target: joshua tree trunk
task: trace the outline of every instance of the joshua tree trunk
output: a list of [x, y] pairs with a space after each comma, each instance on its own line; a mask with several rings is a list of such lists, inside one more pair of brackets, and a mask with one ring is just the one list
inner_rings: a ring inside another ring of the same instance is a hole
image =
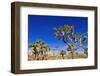
[[72, 59], [74, 59], [74, 51], [72, 50], [71, 49]]
[[41, 59], [44, 60], [44, 53], [45, 52], [41, 51]]
[[46, 50], [44, 53], [44, 60], [45, 60], [47, 55], [46, 54]]
[[37, 60], [37, 54], [35, 54], [35, 60]]

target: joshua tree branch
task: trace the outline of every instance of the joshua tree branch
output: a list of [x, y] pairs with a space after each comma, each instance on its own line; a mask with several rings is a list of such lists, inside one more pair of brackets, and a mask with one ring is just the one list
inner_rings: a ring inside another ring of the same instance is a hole
[[75, 48], [75, 50], [79, 49], [81, 46], [79, 44], [79, 46]]
[[62, 37], [62, 41], [69, 46], [70, 46], [68, 42], [67, 43], [67, 39], [66, 41], [63, 35]]

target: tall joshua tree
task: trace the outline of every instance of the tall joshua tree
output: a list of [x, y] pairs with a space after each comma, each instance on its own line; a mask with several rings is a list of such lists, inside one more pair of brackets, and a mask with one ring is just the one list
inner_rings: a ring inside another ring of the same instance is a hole
[[73, 24], [72, 26], [68, 25], [64, 25], [63, 27], [55, 28], [54, 29], [54, 34], [55, 38], [57, 38], [62, 41], [68, 46], [67, 50], [71, 52], [72, 56], [71, 56], [73, 60], [74, 56], [74, 51], [83, 46], [84, 42], [86, 42], [87, 38], [84, 34], [78, 33], [79, 32], [75, 33], [74, 29], [75, 31]]

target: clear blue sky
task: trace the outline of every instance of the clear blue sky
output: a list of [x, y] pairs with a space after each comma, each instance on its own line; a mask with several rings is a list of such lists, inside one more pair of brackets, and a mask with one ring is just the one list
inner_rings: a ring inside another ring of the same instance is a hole
[[34, 42], [35, 40], [39, 39], [45, 41], [45, 43], [49, 44], [51, 48], [55, 47], [55, 46], [57, 43], [60, 49], [65, 47], [66, 45], [61, 41], [53, 37], [55, 36], [53, 34], [54, 32], [53, 28], [56, 27], [56, 28], [65, 25], [63, 24], [74, 25], [75, 29], [75, 32], [84, 33], [88, 32], [88, 18], [86, 17], [76, 17], [62, 16], [50, 16], [36, 15], [28, 15], [28, 44], [30, 44]]

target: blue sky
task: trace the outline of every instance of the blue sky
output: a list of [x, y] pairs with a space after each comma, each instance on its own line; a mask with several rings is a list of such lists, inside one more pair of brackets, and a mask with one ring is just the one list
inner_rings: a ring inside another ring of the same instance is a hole
[[30, 44], [34, 42], [35, 40], [40, 39], [38, 40], [42, 40], [46, 43], [49, 44], [50, 47], [53, 48], [56, 46], [54, 45], [58, 45], [59, 49], [65, 49], [66, 47], [66, 45], [61, 41], [56, 38], [55, 39], [53, 34], [54, 32], [53, 28], [55, 27], [57, 28], [64, 25], [64, 24], [73, 25], [74, 25], [75, 31], [75, 32], [84, 33], [88, 32], [88, 18], [86, 17], [77, 17], [63, 16], [50, 16], [36, 15], [28, 15], [28, 44]]

